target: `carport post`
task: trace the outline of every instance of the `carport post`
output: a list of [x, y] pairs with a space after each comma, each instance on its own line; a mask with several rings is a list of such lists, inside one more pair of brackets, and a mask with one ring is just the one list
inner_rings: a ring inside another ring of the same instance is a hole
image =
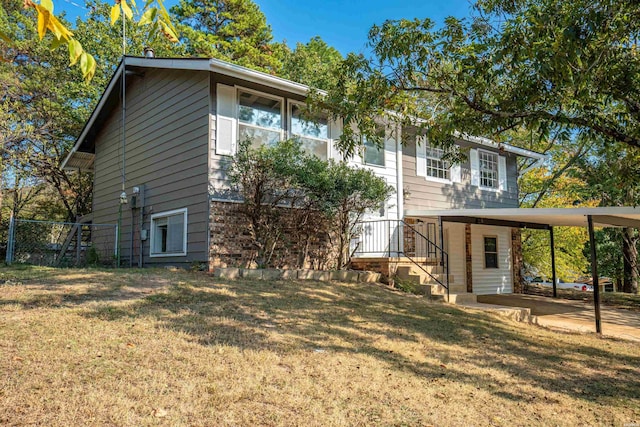
[[554, 234], [554, 230], [551, 225], [549, 229], [550, 233], [550, 237], [551, 257], [552, 275], [553, 289], [553, 297], [557, 299], [557, 285], [556, 266], [555, 253]]
[[591, 262], [592, 279], [595, 313], [596, 327], [596, 331], [599, 335], [602, 333], [601, 322], [600, 303], [599, 284], [597, 268], [597, 259], [593, 223], [592, 215], [587, 215], [588, 223], [588, 229], [590, 242]]

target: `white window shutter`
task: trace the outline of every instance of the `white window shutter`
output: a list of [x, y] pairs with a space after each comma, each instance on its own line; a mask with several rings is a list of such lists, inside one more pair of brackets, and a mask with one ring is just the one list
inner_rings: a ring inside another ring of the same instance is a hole
[[235, 87], [221, 84], [217, 84], [216, 91], [217, 118], [216, 129], [216, 154], [221, 155], [234, 155], [236, 150], [236, 143], [237, 139], [236, 132], [237, 131], [236, 116], [237, 109], [236, 102], [236, 91]]
[[329, 120], [329, 131], [330, 133], [329, 150], [328, 157], [338, 161], [342, 160], [342, 155], [336, 147], [334, 141], [338, 140], [342, 134], [342, 120], [338, 118]]
[[507, 178], [506, 157], [504, 156], [498, 156], [498, 168], [499, 186], [499, 190], [503, 191], [507, 191]]
[[478, 151], [475, 149], [471, 149], [469, 157], [470, 157], [471, 179], [471, 185], [478, 187], [480, 184], [479, 161]]
[[461, 168], [460, 164], [456, 164], [450, 167], [450, 178], [453, 183], [460, 183], [461, 181]]
[[416, 175], [418, 176], [427, 177], [426, 166], [426, 144], [427, 142], [426, 137], [422, 137], [418, 136], [416, 139]]

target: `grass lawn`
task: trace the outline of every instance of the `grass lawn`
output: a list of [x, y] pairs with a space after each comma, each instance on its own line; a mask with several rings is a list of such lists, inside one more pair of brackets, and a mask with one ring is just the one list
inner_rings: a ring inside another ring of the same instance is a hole
[[0, 268], [0, 404], [0, 425], [232, 425], [369, 426], [466, 425], [489, 426], [621, 425], [640, 422], [640, 344], [599, 338], [592, 335], [562, 334], [484, 314], [479, 314], [368, 284], [280, 281], [222, 281], [201, 273], [154, 270], [98, 270], [31, 268]]
[[[620, 292], [600, 292], [601, 304], [612, 308], [625, 309], [635, 311], [640, 311], [640, 294], [632, 294]], [[587, 292], [571, 289], [557, 289], [557, 296], [562, 299], [585, 301], [593, 302], [593, 292]], [[525, 293], [533, 295], [538, 295], [550, 297], [553, 295], [553, 288], [550, 286], [544, 286], [533, 283], [525, 286]]]

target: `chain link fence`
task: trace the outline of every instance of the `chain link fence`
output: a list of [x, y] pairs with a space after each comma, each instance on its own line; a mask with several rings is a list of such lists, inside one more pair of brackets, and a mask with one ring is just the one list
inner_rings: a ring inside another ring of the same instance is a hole
[[117, 226], [113, 224], [92, 224], [15, 219], [11, 219], [9, 223], [6, 244], [2, 249], [5, 253], [5, 260], [7, 264], [18, 263], [47, 266], [114, 266], [116, 258], [117, 238]]

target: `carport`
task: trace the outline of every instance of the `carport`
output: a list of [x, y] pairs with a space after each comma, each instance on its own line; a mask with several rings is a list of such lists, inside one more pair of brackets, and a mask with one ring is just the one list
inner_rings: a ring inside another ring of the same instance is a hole
[[470, 224], [479, 224], [519, 228], [539, 229], [548, 230], [550, 234], [553, 290], [553, 296], [557, 297], [556, 284], [555, 246], [553, 230], [555, 226], [588, 227], [591, 251], [591, 268], [593, 280], [596, 333], [602, 334], [599, 286], [597, 267], [597, 257], [594, 234], [594, 227], [627, 227], [640, 228], [640, 209], [632, 207], [599, 207], [595, 208], [515, 208], [481, 209], [420, 210], [405, 210], [405, 216], [427, 216], [436, 217], [442, 222], [456, 222]]

